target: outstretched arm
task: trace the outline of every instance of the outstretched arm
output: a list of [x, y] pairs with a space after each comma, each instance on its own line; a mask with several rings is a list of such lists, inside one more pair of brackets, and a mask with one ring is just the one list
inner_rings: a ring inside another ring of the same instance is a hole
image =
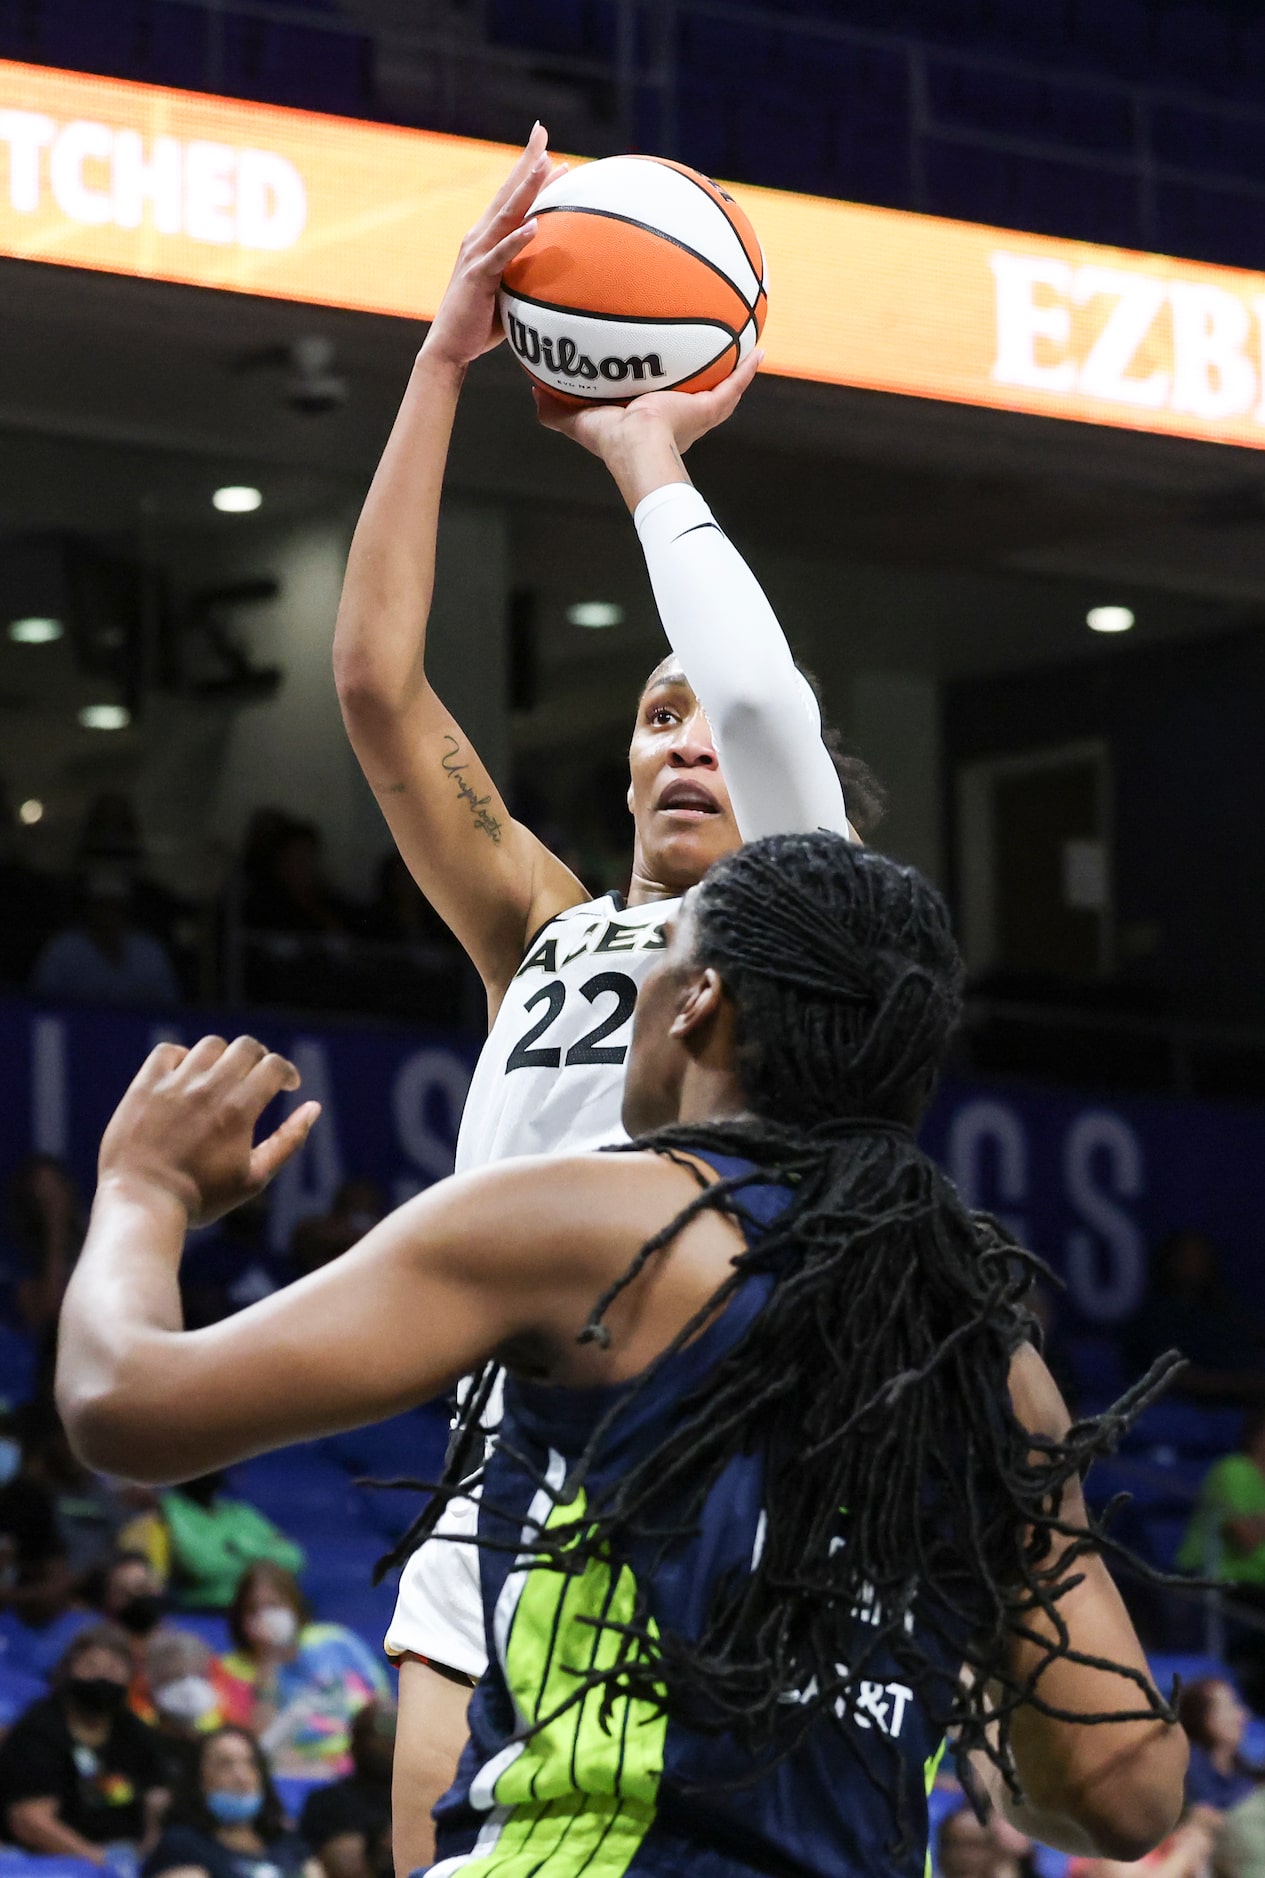
[[[1029, 1704], [1015, 1712], [1011, 1745], [1025, 1800], [1023, 1808], [1005, 1807], [1014, 1824], [1031, 1836], [1066, 1851], [1130, 1860], [1142, 1857], [1172, 1829], [1180, 1813], [1187, 1756], [1186, 1739], [1180, 1727], [1157, 1718], [1126, 1723], [1100, 1722], [1091, 1725], [1061, 1721]], [[1100, 1555], [1088, 1554], [1068, 1566], [1067, 1578], [1080, 1580], [1058, 1598], [1057, 1607], [1077, 1654], [1098, 1659], [1104, 1668], [1048, 1656], [1044, 1643], [1016, 1635], [1011, 1650], [1011, 1670], [1022, 1681], [1045, 1663], [1037, 1688], [1047, 1706], [1084, 1716], [1140, 1709], [1145, 1701], [1138, 1686], [1105, 1665], [1123, 1664], [1151, 1680], [1146, 1658], [1127, 1611]], [[1071, 1420], [1046, 1366], [1035, 1350], [1023, 1345], [1011, 1365], [1011, 1395], [1017, 1418], [1035, 1433], [1057, 1440], [1065, 1436]], [[1085, 1525], [1085, 1509], [1079, 1482], [1066, 1488], [1060, 1517], [1076, 1527]], [[1026, 1627], [1053, 1644], [1055, 1632], [1046, 1616], [1033, 1612]]]
[[[646, 1230], [673, 1216], [693, 1188], [688, 1175], [653, 1156], [532, 1157], [444, 1181], [394, 1213], [342, 1258], [207, 1330], [183, 1331], [178, 1276], [185, 1235], [258, 1192], [304, 1140], [319, 1111], [313, 1102], [298, 1107], [272, 1136], [253, 1147], [254, 1125], [278, 1092], [297, 1088], [297, 1071], [254, 1040], [207, 1037], [191, 1048], [160, 1044], [137, 1075], [104, 1134], [90, 1231], [62, 1306], [56, 1398], [72, 1444], [89, 1466], [128, 1478], [158, 1483], [189, 1478], [272, 1448], [370, 1423], [432, 1398], [486, 1360], [515, 1348], [565, 1381], [586, 1356], [575, 1342], [596, 1297], [630, 1259]], [[602, 1355], [603, 1380], [636, 1373], [660, 1349], [656, 1328], [628, 1304], [628, 1334], [617, 1358]], [[721, 1266], [732, 1256], [731, 1234], [724, 1226]]]
[[432, 596], [441, 489], [458, 398], [468, 364], [503, 338], [495, 305], [501, 272], [534, 232], [526, 211], [553, 174], [543, 131], [538, 125], [501, 191], [463, 245], [452, 280], [417, 360], [395, 424], [365, 502], [350, 550], [334, 643], [335, 674], [343, 715], [353, 747], [413, 877], [470, 955], [495, 1002], [520, 961], [528, 936], [556, 912], [585, 898], [580, 882], [529, 831], [510, 817], [499, 791], [463, 732], [428, 683], [423, 659]]
[[751, 570], [720, 528], [685, 470], [683, 451], [731, 414], [754, 376], [763, 355], [755, 352], [720, 386], [709, 392], [648, 394], [626, 405], [574, 412], [537, 391], [537, 409], [545, 425], [571, 435], [606, 462], [635, 520], [664, 631], [711, 723], [738, 829], [748, 842], [774, 833], [826, 829], [851, 835], [841, 782], [823, 738], [816, 700], [798, 670], [777, 618]]
[[[253, 1148], [254, 1124], [275, 1095], [298, 1084], [297, 1071], [254, 1040], [207, 1037], [189, 1050], [166, 1043], [151, 1053], [104, 1134], [90, 1230], [62, 1307], [56, 1398], [73, 1445], [92, 1467], [151, 1483], [185, 1479], [274, 1447], [374, 1421], [435, 1396], [550, 1306], [549, 1260], [532, 1239], [532, 1220], [512, 1166], [442, 1183], [390, 1216], [343, 1258], [205, 1331], [183, 1331], [178, 1276], [185, 1235], [260, 1190], [306, 1137], [319, 1109], [311, 1102], [295, 1110], [272, 1137]], [[538, 1254], [530, 1273], [519, 1253]]]

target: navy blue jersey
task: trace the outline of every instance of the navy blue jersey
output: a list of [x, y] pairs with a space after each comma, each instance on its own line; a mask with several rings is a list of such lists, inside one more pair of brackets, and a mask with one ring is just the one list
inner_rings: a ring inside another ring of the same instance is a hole
[[[631, 1386], [574, 1390], [528, 1383], [507, 1378], [501, 1436], [488, 1464], [479, 1521], [481, 1578], [490, 1667], [470, 1701], [470, 1737], [453, 1787], [436, 1810], [438, 1872], [481, 1878], [606, 1878], [648, 1873], [714, 1878], [753, 1873], [849, 1878], [921, 1878], [927, 1863], [926, 1795], [942, 1750], [939, 1731], [894, 1664], [877, 1655], [837, 1723], [823, 1716], [790, 1757], [749, 1785], [753, 1761], [730, 1736], [698, 1734], [626, 1694], [616, 1698], [605, 1719], [597, 1691], [564, 1708], [583, 1674], [617, 1660], [619, 1624], [632, 1620], [640, 1588], [657, 1632], [699, 1637], [717, 1583], [751, 1569], [764, 1539], [764, 1458], [757, 1452], [732, 1458], [710, 1493], [693, 1533], [670, 1544], [634, 1542], [621, 1565], [592, 1561], [582, 1574], [566, 1574], [532, 1556], [532, 1538], [540, 1529], [584, 1519], [584, 1496], [562, 1505], [554, 1498], [597, 1423]], [[703, 1333], [668, 1359], [618, 1416], [587, 1477], [590, 1502], [662, 1443], [682, 1402], [741, 1338], [769, 1298], [773, 1277], [753, 1273]], [[741, 1192], [749, 1239], [787, 1204], [787, 1189], [757, 1184]], [[895, 1792], [898, 1755], [913, 1802], [900, 1855]], [[747, 1163], [701, 1154], [722, 1177], [746, 1170]], [[858, 1655], [874, 1612], [857, 1610]]]

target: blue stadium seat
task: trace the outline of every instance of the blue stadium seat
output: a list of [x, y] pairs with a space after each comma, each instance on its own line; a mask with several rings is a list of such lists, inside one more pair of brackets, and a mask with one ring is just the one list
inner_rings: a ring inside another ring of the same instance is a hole
[[0, 1846], [0, 1878], [101, 1878], [101, 1868], [93, 1863], [55, 1855], [30, 1853], [15, 1847]]
[[1176, 1514], [1146, 1515], [1141, 1522], [1144, 1553], [1151, 1563], [1164, 1571], [1176, 1570], [1176, 1555], [1186, 1531], [1187, 1521]]
[[345, 1467], [318, 1443], [294, 1447], [256, 1458], [229, 1471], [226, 1481], [228, 1491], [257, 1507], [298, 1542], [306, 1545], [312, 1535], [327, 1531], [349, 1517], [355, 1518], [360, 1511], [358, 1497]]
[[201, 1638], [215, 1655], [224, 1654], [234, 1647], [225, 1615], [216, 1612], [189, 1611], [176, 1609], [169, 1619], [173, 1628], [189, 1631]]
[[1149, 1446], [1167, 1444], [1187, 1454], [1214, 1457], [1231, 1450], [1237, 1445], [1242, 1419], [1238, 1411], [1217, 1409], [1177, 1398], [1160, 1399], [1146, 1410], [1125, 1439], [1125, 1447]]
[[0, 1657], [0, 1734], [8, 1730], [16, 1719], [33, 1703], [48, 1693], [48, 1684], [44, 1679], [10, 1666]]
[[23, 1332], [6, 1324], [0, 1324], [0, 1413], [6, 1413], [29, 1401], [34, 1392], [37, 1368], [37, 1351], [33, 1340]]
[[375, 1425], [333, 1438], [324, 1444], [325, 1450], [355, 1475], [385, 1479], [404, 1478], [422, 1481], [439, 1479], [448, 1440], [448, 1413], [445, 1404], [433, 1403]]
[[9, 1669], [40, 1679], [51, 1678], [69, 1644], [78, 1633], [98, 1620], [95, 1613], [84, 1610], [69, 1610], [42, 1628], [36, 1629], [21, 1623], [11, 1611], [0, 1611], [0, 1657]]

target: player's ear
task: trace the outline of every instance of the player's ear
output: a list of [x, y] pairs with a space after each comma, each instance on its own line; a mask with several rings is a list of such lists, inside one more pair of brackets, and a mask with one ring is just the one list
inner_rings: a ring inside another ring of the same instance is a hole
[[631, 816], [635, 814], [634, 803], [634, 787], [631, 779], [630, 781], [626, 797], [627, 808]]
[[720, 1009], [724, 994], [723, 982], [714, 968], [707, 967], [687, 986], [682, 1002], [672, 1023], [669, 1034], [676, 1039], [684, 1040], [697, 1034], [712, 1022]]

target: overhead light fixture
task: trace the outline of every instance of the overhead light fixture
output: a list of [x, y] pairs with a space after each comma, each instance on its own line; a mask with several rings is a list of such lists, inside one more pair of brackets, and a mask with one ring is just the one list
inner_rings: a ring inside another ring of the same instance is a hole
[[36, 824], [43, 818], [44, 810], [44, 804], [39, 799], [31, 798], [22, 802], [18, 811], [19, 820], [26, 826], [32, 826]]
[[229, 485], [218, 488], [212, 496], [213, 506], [219, 511], [225, 513], [248, 513], [257, 510], [262, 504], [262, 493], [257, 487], [243, 485]]
[[12, 620], [8, 627], [8, 635], [11, 641], [20, 644], [44, 644], [54, 642], [63, 636], [64, 629], [61, 621], [51, 617], [39, 616], [28, 616]]
[[1120, 633], [1131, 629], [1135, 623], [1135, 616], [1132, 610], [1123, 605], [1103, 605], [1091, 608], [1086, 615], [1086, 623], [1091, 630], [1100, 633]]
[[624, 618], [624, 607], [612, 602], [588, 601], [573, 604], [566, 609], [566, 616], [568, 623], [585, 628], [605, 628], [620, 625]]
[[78, 723], [85, 728], [111, 731], [125, 729], [131, 724], [131, 713], [125, 705], [112, 703], [99, 703], [82, 706], [78, 712]]

